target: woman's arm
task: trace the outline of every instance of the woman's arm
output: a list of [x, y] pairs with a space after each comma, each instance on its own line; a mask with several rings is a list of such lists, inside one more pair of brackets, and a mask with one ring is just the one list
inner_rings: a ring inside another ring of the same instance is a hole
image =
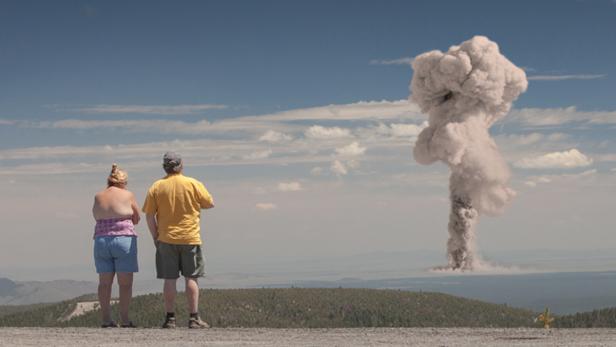
[[98, 195], [99, 194], [95, 195], [94, 201], [92, 209], [92, 214], [94, 219], [97, 220], [99, 207]]
[[133, 213], [132, 218], [133, 224], [137, 225], [139, 223], [140, 219], [140, 215], [139, 208], [136, 201], [135, 197], [133, 193], [131, 193], [131, 206]]

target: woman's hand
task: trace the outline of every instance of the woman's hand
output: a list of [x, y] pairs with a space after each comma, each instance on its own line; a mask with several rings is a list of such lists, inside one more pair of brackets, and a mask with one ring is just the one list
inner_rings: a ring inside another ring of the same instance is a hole
[[140, 216], [138, 212], [137, 212], [133, 213], [133, 214], [131, 218], [134, 225], [137, 225], [138, 224], [140, 220]]

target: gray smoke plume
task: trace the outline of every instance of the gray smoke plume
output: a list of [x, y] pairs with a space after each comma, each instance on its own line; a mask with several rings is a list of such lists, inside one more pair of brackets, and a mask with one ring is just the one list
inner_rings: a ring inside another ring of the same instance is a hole
[[411, 93], [410, 99], [418, 104], [423, 112], [429, 114], [429, 126], [420, 133], [413, 152], [415, 160], [421, 164], [427, 165], [439, 160], [447, 164], [451, 169], [450, 184], [451, 211], [449, 224], [448, 263], [450, 268], [456, 270], [472, 270], [480, 264], [475, 248], [475, 228], [480, 214], [494, 215], [500, 213], [516, 193], [507, 186], [510, 175], [509, 169], [488, 131], [491, 125], [504, 116], [509, 110], [513, 101], [527, 88], [527, 79], [524, 71], [513, 64], [501, 54], [497, 44], [482, 36], [476, 36], [458, 46], [452, 46], [446, 53], [436, 50], [424, 53], [416, 57], [412, 64], [414, 72], [410, 87]]

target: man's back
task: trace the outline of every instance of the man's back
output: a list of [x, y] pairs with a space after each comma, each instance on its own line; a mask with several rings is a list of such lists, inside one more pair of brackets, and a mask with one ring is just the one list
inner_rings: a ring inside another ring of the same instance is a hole
[[155, 182], [148, 191], [143, 209], [145, 213], [156, 214], [159, 235], [158, 240], [170, 244], [180, 244], [197, 245], [201, 244], [200, 231], [200, 210], [213, 207], [213, 199], [202, 183], [193, 178], [185, 176], [180, 173], [169, 175]]

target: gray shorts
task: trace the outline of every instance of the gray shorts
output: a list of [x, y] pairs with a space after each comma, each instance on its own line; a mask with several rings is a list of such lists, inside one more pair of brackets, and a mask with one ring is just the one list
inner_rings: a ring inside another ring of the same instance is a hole
[[178, 279], [181, 271], [182, 276], [191, 278], [202, 277], [205, 275], [205, 264], [200, 245], [178, 245], [158, 242], [156, 253], [156, 262], [157, 278], [162, 279]]

